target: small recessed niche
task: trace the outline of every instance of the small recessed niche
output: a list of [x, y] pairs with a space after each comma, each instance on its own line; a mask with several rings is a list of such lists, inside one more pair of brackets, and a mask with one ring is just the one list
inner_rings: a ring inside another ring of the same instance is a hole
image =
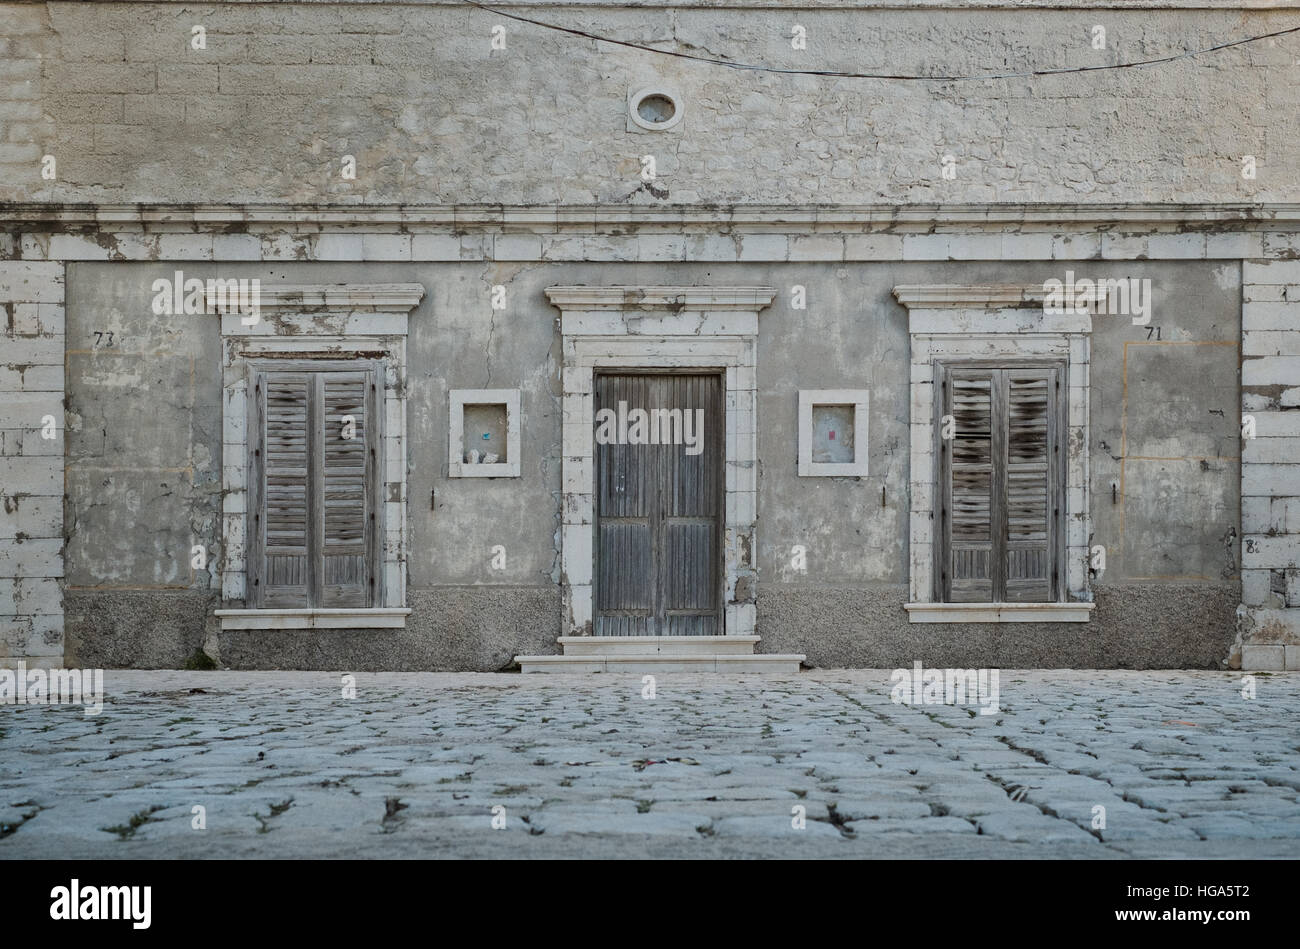
[[851, 405], [814, 405], [812, 409], [813, 442], [812, 447], [812, 461], [818, 463], [834, 463], [846, 464], [854, 462], [854, 439], [855, 407]]
[[451, 390], [449, 394], [449, 460], [448, 469], [450, 477], [518, 477], [520, 473], [518, 454], [519, 432], [519, 390]]
[[867, 475], [868, 446], [867, 437], [867, 417], [868, 395], [867, 390], [801, 390], [799, 394], [799, 444], [798, 475], [803, 476], [835, 476], [862, 477]]
[[465, 463], [492, 463], [487, 460], [508, 462], [507, 427], [508, 410], [504, 404], [465, 404], [464, 409], [465, 456], [461, 460]]
[[659, 131], [672, 128], [681, 121], [683, 110], [680, 97], [675, 93], [659, 87], [647, 87], [629, 95], [629, 116], [632, 123], [639, 128], [652, 131]]

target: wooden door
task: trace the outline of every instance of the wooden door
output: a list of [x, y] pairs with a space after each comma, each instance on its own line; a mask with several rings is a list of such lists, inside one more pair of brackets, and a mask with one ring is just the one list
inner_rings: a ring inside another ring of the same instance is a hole
[[721, 602], [724, 426], [721, 377], [717, 374], [666, 374], [626, 373], [597, 375], [595, 382], [596, 539], [594, 557], [595, 635], [722, 635]]

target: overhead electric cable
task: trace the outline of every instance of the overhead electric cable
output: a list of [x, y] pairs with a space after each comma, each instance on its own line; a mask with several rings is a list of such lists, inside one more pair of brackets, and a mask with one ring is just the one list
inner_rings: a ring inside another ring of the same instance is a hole
[[648, 45], [613, 38], [504, 11], [473, 0], [463, 0], [467, 4], [498, 16], [591, 40], [622, 46], [647, 52], [742, 70], [783, 74], [836, 78], [911, 81], [982, 81], [1000, 79], [1021, 78], [1151, 66], [1206, 54], [1267, 39], [1300, 32], [1300, 26], [1264, 34], [1255, 35], [1209, 47], [1185, 51], [1167, 56], [1132, 62], [973, 75], [926, 75], [852, 72], [848, 71], [784, 68], [738, 62], [674, 50], [659, 49]]

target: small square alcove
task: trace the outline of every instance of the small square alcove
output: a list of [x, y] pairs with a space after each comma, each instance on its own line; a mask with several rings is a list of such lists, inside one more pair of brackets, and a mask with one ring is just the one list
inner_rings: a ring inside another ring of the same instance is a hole
[[454, 389], [449, 392], [450, 413], [449, 436], [449, 477], [518, 477], [520, 473], [519, 452], [519, 417], [520, 391], [516, 389]]
[[799, 446], [798, 475], [803, 476], [867, 476], [868, 449], [867, 426], [868, 391], [856, 390], [799, 390]]

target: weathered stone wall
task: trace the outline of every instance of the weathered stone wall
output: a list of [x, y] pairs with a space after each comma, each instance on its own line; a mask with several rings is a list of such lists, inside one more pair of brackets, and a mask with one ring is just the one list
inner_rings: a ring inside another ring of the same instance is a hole
[[[136, 3], [7, 3], [0, 7], [4, 63], [0, 79], [0, 199], [57, 201], [551, 203], [631, 202], [655, 204], [1035, 201], [1288, 201], [1299, 192], [1300, 78], [1294, 34], [1146, 68], [960, 82], [837, 79], [729, 69], [560, 34], [456, 3], [140, 4]], [[1295, 26], [1286, 9], [1235, 10], [1233, 3], [1114, 4], [1127, 9], [1093, 11], [1077, 1], [956, 10], [957, 4], [801, 4], [798, 9], [742, 8], [731, 4], [569, 5], [542, 0], [521, 14], [667, 50], [782, 68], [961, 75], [1091, 66], [1155, 58]], [[661, 81], [681, 93], [685, 119], [669, 132], [642, 132], [628, 123], [628, 94]], [[658, 176], [652, 189], [640, 180], [641, 158], [655, 156]], [[57, 159], [57, 180], [40, 177], [44, 155]], [[793, 25], [806, 28], [807, 49], [792, 49]], [[505, 25], [505, 49], [491, 49], [491, 29]], [[206, 29], [206, 50], [190, 48], [194, 26]], [[1090, 45], [1095, 24], [1106, 27], [1106, 49]], [[340, 174], [345, 154], [356, 158], [355, 181]], [[1256, 158], [1257, 178], [1241, 177], [1246, 154]], [[946, 155], [955, 159], [956, 178], [941, 175]]]
[[[838, 79], [730, 69], [564, 35], [451, 1], [305, 3], [0, 3], [0, 661], [175, 666], [201, 646], [241, 666], [500, 669], [508, 653], [552, 651], [559, 622], [560, 399], [555, 314], [542, 293], [549, 284], [763, 284], [779, 291], [760, 319], [759, 618], [764, 650], [803, 651], [817, 664], [894, 664], [921, 654], [928, 664], [1196, 665], [1297, 666], [1297, 358], [1287, 323], [1300, 292], [1295, 196], [1300, 194], [1300, 35], [1292, 34], [1146, 68], [968, 81]], [[428, 292], [410, 320], [408, 629], [260, 634], [217, 630], [222, 508], [220, 344], [215, 323], [150, 314], [148, 281], [175, 271], [291, 282], [420, 281]], [[1038, 283], [1065, 273], [1153, 280], [1157, 337], [1119, 317], [1096, 322], [1091, 348], [1090, 542], [1108, 550], [1090, 624], [919, 627], [907, 625], [907, 319], [890, 288], [904, 283]], [[788, 68], [951, 75], [1114, 64], [1169, 55], [1296, 26], [1284, 0], [1243, 11], [1231, 0], [1116, 0], [1103, 11], [1082, 0], [803, 0], [660, 0], [626, 3], [502, 0], [507, 11], [678, 52]], [[447, 388], [518, 387], [523, 391], [523, 473], [505, 481], [447, 479]], [[832, 385], [871, 389], [870, 476], [860, 482], [795, 476], [797, 389]], [[628, 93], [653, 84], [679, 93], [685, 117], [673, 130], [647, 133], [628, 121]], [[1257, 415], [1257, 438], [1238, 441], [1238, 410]], [[506, 286], [511, 306], [496, 313], [487, 305], [489, 286]], [[791, 545], [808, 547], [807, 573], [789, 569]], [[207, 568], [189, 566], [193, 543], [213, 552]], [[808, 311], [790, 308], [792, 286], [808, 289]], [[493, 545], [508, 547], [505, 570], [488, 568]], [[1106, 27], [1105, 50], [1090, 45], [1095, 25]], [[791, 47], [794, 25], [806, 30], [806, 50]]]
[[1244, 440], [1242, 474], [1242, 562], [1243, 592], [1239, 623], [1243, 663], [1247, 668], [1300, 670], [1300, 262], [1249, 261], [1244, 264], [1242, 327], [1242, 425], [1253, 424], [1253, 436]]
[[63, 432], [64, 268], [60, 263], [0, 260], [0, 397], [0, 559], [0, 658], [25, 657], [31, 665], [58, 665], [63, 655], [63, 615], [60, 579], [63, 575]]
[[[408, 345], [408, 560], [411, 615], [406, 631], [225, 632], [209, 643], [226, 663], [262, 667], [502, 668], [508, 649], [552, 652], [561, 620], [558, 595], [561, 444], [558, 332], [543, 290], [552, 285], [645, 283], [646, 265], [485, 261], [255, 264], [76, 263], [69, 281], [68, 526], [69, 644], [76, 654], [116, 665], [172, 665], [205, 641], [202, 614], [212, 607], [220, 549], [220, 358], [215, 315], [159, 317], [150, 312], [151, 283], [182, 266], [187, 276], [252, 277], [282, 283], [420, 282], [427, 292], [410, 317]], [[1042, 282], [1052, 276], [1111, 273], [1096, 261], [782, 263], [660, 263], [651, 272], [662, 283], [773, 286], [778, 297], [759, 317], [758, 615], [764, 650], [803, 651], [819, 665], [898, 664], [904, 644], [926, 644], [925, 661], [998, 662], [1009, 665], [1204, 666], [1229, 654], [1238, 582], [1238, 325], [1241, 267], [1232, 261], [1136, 261], [1123, 265], [1123, 274], [1151, 280], [1157, 341], [1127, 316], [1096, 316], [1092, 337], [1092, 542], [1108, 548], [1096, 617], [1084, 625], [908, 626], [906, 614], [909, 461], [907, 315], [891, 294], [899, 283]], [[480, 386], [522, 389], [522, 477], [493, 480], [447, 478], [447, 391]], [[870, 474], [865, 478], [799, 479], [796, 466], [798, 389], [828, 387], [870, 388]], [[194, 542], [213, 550], [211, 570], [194, 571], [188, 559]], [[807, 548], [807, 572], [790, 569], [794, 544]], [[507, 309], [491, 310], [489, 289], [506, 287]], [[491, 569], [492, 547], [506, 547], [506, 569]], [[792, 307], [793, 286], [806, 288], [807, 310]]]

